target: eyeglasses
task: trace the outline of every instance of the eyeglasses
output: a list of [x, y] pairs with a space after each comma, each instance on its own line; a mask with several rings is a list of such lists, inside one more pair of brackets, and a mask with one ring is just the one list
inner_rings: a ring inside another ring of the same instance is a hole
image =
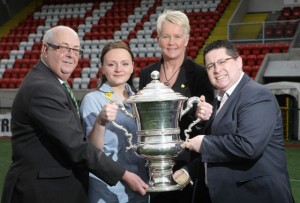
[[72, 52], [78, 56], [82, 55], [83, 54], [83, 50], [74, 48], [67, 47], [67, 46], [60, 45], [56, 45], [49, 43], [45, 43], [50, 47], [54, 49], [59, 50], [60, 50], [60, 51], [65, 53], [66, 52], [70, 52], [68, 51], [72, 50]]
[[221, 59], [215, 62], [211, 63], [210, 62], [207, 66], [206, 64], [206, 69], [208, 70], [212, 70], [211, 69], [216, 67], [216, 65], [220, 66], [224, 66], [227, 62], [228, 60], [233, 59], [237, 59], [233, 57], [228, 57], [230, 58], [222, 59]]

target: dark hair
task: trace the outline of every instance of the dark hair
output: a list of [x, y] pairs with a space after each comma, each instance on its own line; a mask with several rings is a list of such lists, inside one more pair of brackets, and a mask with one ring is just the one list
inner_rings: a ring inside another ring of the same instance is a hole
[[[105, 55], [111, 50], [114, 49], [122, 49], [127, 50], [130, 55], [133, 62], [134, 60], [134, 56], [128, 45], [128, 44], [124, 43], [126, 42], [121, 41], [117, 41], [113, 42], [110, 42], [106, 44], [102, 50], [101, 56], [100, 59], [101, 64], [103, 64]], [[128, 81], [127, 82], [131, 87], [134, 91], [136, 91], [133, 85], [132, 78], [133, 80], [134, 73], [135, 72], [133, 72], [130, 77]], [[105, 75], [102, 75], [102, 76], [99, 82], [98, 87], [99, 87], [104, 83], [108, 80], [107, 79]]]
[[234, 58], [237, 58], [239, 55], [237, 48], [234, 45], [234, 44], [227, 40], [216, 40], [209, 44], [205, 47], [203, 53], [204, 63], [205, 65], [205, 57], [207, 53], [215, 49], [225, 48], [226, 49], [226, 53], [230, 56]]

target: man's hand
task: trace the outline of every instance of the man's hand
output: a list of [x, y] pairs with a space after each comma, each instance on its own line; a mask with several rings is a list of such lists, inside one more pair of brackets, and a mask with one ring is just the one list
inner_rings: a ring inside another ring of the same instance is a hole
[[205, 96], [202, 95], [200, 98], [200, 102], [197, 104], [197, 108], [196, 117], [197, 117], [204, 121], [209, 120], [210, 117], [212, 113], [212, 109], [213, 109], [212, 105], [211, 105], [205, 101]]
[[145, 195], [149, 186], [143, 181], [140, 177], [133, 173], [128, 171], [126, 171], [122, 178], [123, 181], [129, 186], [131, 190], [140, 194], [141, 195]]
[[200, 149], [202, 142], [203, 139], [205, 135], [198, 135], [194, 137], [190, 139], [189, 138], [186, 142], [185, 141], [182, 145], [183, 148], [187, 148], [196, 152], [200, 153]]

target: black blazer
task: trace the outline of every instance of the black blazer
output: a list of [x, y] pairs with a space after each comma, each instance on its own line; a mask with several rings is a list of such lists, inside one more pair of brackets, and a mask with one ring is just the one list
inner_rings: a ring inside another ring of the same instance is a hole
[[24, 202], [31, 203], [76, 202], [81, 203], [87, 201], [88, 171], [90, 171], [110, 185], [114, 185], [120, 180], [126, 170], [109, 158], [101, 151], [88, 141], [84, 139], [84, 135], [79, 117], [68, 93], [56, 76], [45, 64], [40, 61], [25, 77], [14, 100], [12, 108], [12, 163], [6, 177], [3, 192], [2, 203], [17, 202], [19, 203]]

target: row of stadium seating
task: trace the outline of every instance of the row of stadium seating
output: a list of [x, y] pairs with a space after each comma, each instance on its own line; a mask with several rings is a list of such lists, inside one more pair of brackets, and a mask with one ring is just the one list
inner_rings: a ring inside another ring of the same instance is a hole
[[[165, 9], [174, 9], [177, 5], [186, 12], [191, 24], [191, 35], [187, 49], [187, 55], [192, 58], [195, 59], [207, 39], [217, 24], [229, 3], [229, 0], [190, 1], [156, 0], [132, 0], [127, 2], [121, 1], [101, 2], [91, 2], [71, 4], [62, 4], [58, 3], [45, 5], [38, 9], [24, 20], [20, 22], [18, 27], [12, 29], [8, 35], [1, 38], [0, 45], [0, 88], [17, 88], [21, 80], [39, 59], [42, 37], [46, 30], [53, 26], [63, 24], [74, 28], [78, 33], [82, 42], [84, 53], [77, 66], [70, 78], [69, 81], [73, 88], [94, 88], [98, 79], [101, 75], [99, 58], [103, 47], [107, 42], [117, 40], [122, 40], [128, 43], [135, 56], [135, 77], [139, 77], [140, 70], [144, 67], [160, 59], [161, 52], [157, 42], [155, 39], [157, 35], [156, 28], [156, 20], [158, 15]], [[250, 44], [236, 45], [239, 51], [244, 60], [244, 71], [254, 78], [266, 53], [284, 53], [288, 51], [289, 43], [275, 43], [273, 44]]]

